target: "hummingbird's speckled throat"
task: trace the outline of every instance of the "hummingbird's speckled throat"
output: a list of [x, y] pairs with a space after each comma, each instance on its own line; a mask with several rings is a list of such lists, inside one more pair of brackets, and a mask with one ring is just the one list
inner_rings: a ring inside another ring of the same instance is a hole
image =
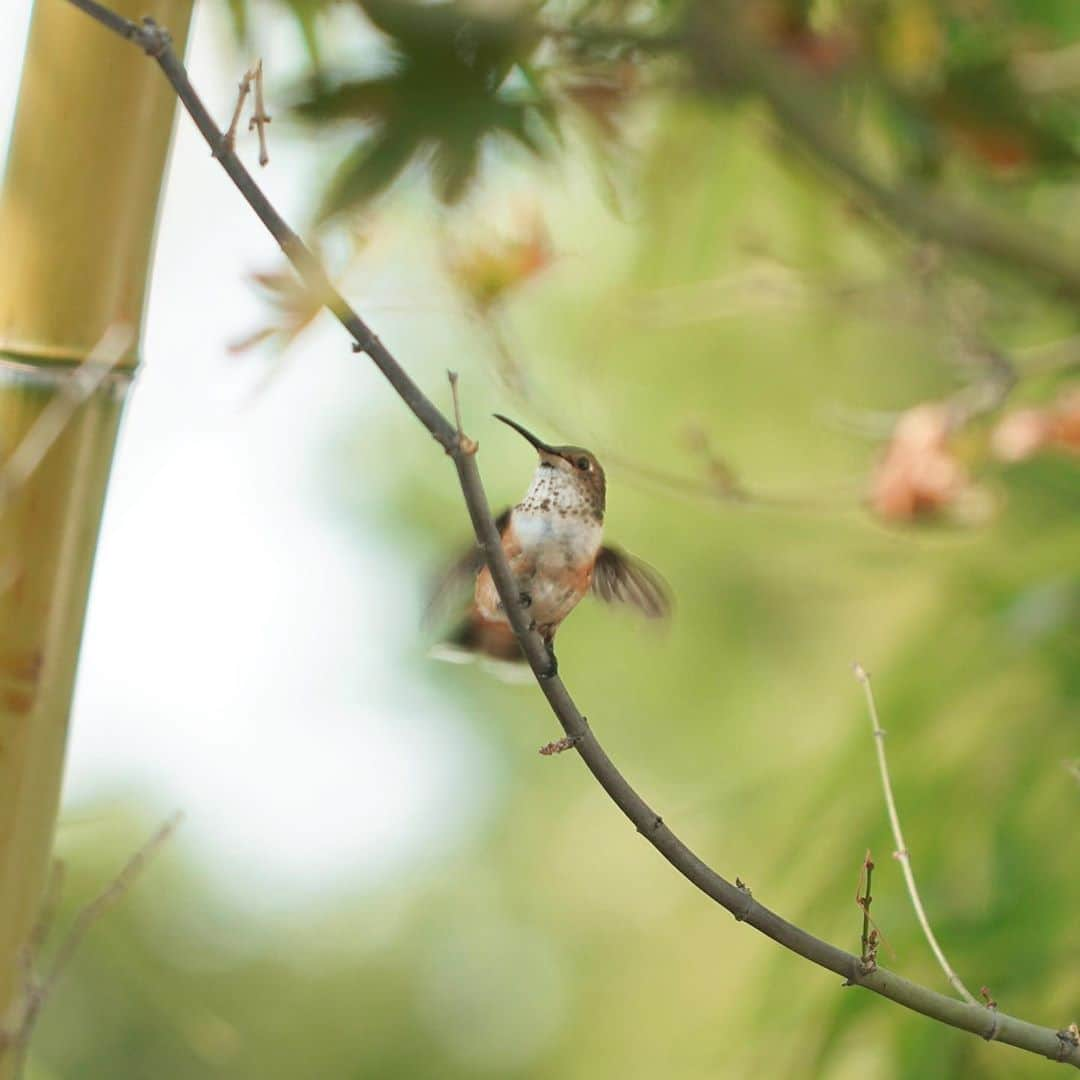
[[602, 525], [604, 514], [604, 493], [602, 481], [599, 491], [593, 487], [580, 481], [576, 476], [542, 461], [536, 469], [531, 486], [516, 509], [536, 513], [551, 513], [579, 519], [590, 519]]

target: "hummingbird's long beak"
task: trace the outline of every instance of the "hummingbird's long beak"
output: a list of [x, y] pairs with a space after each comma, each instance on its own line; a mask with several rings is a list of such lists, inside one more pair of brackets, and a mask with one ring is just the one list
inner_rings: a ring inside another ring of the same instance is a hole
[[495, 418], [506, 424], [515, 430], [520, 434], [540, 452], [549, 454], [555, 456], [562, 456], [557, 449], [542, 441], [524, 427], [518, 423], [501, 414], [493, 414]]

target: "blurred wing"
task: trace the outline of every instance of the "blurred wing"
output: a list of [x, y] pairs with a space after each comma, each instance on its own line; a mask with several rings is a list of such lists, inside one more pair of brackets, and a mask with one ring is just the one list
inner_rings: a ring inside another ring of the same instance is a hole
[[593, 573], [592, 590], [600, 599], [610, 603], [620, 602], [630, 604], [638, 608], [649, 618], [661, 618], [670, 614], [671, 606], [670, 590], [662, 577], [646, 563], [614, 547], [606, 546], [601, 548]]
[[[476, 576], [484, 565], [484, 559], [480, 546], [473, 544], [470, 548], [444, 570], [432, 588], [430, 599], [424, 615], [424, 625], [429, 625], [449, 606], [456, 593], [465, 592], [467, 586], [472, 587]], [[507, 508], [496, 517], [495, 523], [498, 533], [502, 534], [509, 522], [512, 508]]]

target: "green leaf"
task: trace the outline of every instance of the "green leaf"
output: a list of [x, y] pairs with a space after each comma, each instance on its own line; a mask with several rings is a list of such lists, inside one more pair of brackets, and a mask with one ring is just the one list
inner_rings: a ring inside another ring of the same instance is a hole
[[[514, 57], [500, 54], [501, 43], [512, 40], [517, 32], [491, 20], [483, 21], [479, 46], [470, 35], [475, 21], [446, 6], [431, 11], [408, 4], [395, 5], [391, 16], [375, 1], [382, 28], [397, 32], [395, 70], [372, 77], [333, 82], [324, 77], [293, 107], [300, 118], [313, 125], [352, 121], [368, 125], [375, 133], [349, 155], [328, 193], [324, 217], [369, 199], [394, 180], [409, 159], [422, 149], [429, 150], [436, 196], [447, 202], [458, 201], [477, 174], [482, 142], [491, 135], [511, 137], [535, 154], [541, 154], [540, 127], [533, 119], [554, 111], [531, 90], [527, 101], [503, 89], [506, 65]], [[433, 28], [458, 28], [452, 36], [434, 34]], [[500, 42], [500, 48], [488, 50], [485, 43]]]
[[436, 193], [443, 202], [453, 204], [460, 200], [477, 170], [480, 153], [480, 144], [479, 140], [467, 141], [443, 141], [436, 147], [431, 159], [432, 177]]
[[519, 11], [504, 17], [482, 16], [453, 4], [414, 3], [409, 0], [358, 0], [359, 5], [373, 24], [394, 41], [398, 49], [416, 59], [453, 58], [456, 63], [467, 67], [494, 71], [501, 81], [507, 73], [515, 56], [532, 50], [541, 35], [527, 12]]
[[385, 129], [361, 143], [350, 152], [338, 168], [324, 197], [318, 216], [321, 221], [366, 202], [386, 189], [407, 165], [417, 148], [414, 140], [391, 129]]
[[394, 110], [395, 104], [400, 95], [400, 79], [396, 76], [388, 76], [381, 78], [347, 82], [336, 87], [316, 86], [310, 97], [296, 103], [293, 108], [300, 119], [310, 122], [332, 122], [342, 120], [377, 120], [385, 117]]

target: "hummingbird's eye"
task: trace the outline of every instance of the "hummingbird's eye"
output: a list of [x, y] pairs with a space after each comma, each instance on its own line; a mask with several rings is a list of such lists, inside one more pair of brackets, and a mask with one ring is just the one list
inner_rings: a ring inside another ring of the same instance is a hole
[[580, 470], [587, 471], [590, 467], [589, 459], [585, 457], [581, 457], [576, 460], [576, 465]]

